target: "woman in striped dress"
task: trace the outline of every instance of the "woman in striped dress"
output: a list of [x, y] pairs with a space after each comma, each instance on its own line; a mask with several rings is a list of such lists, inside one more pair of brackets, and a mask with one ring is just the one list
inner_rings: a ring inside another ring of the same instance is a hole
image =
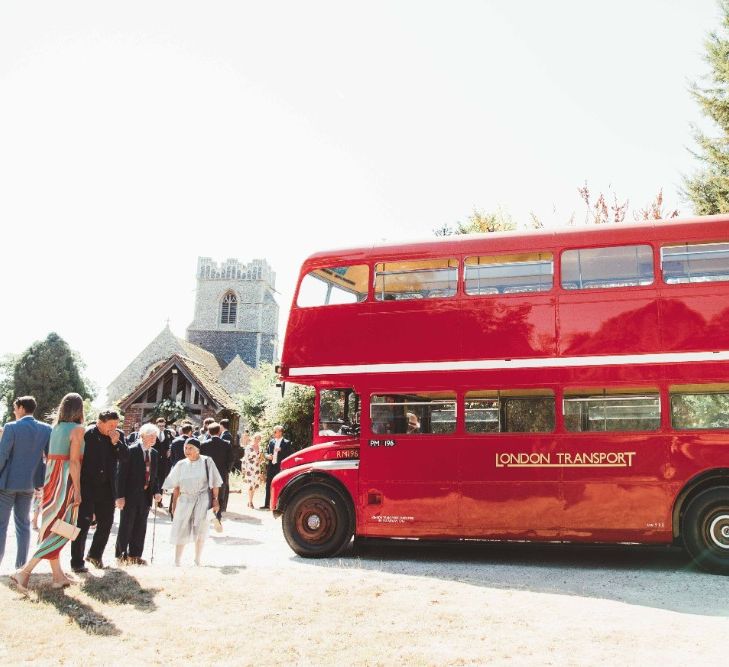
[[81, 502], [80, 479], [80, 472], [84, 446], [83, 399], [78, 393], [68, 393], [62, 400], [57, 410], [51, 435], [46, 467], [42, 506], [42, 523], [39, 533], [39, 542], [37, 550], [25, 566], [11, 577], [21, 592], [27, 592], [27, 585], [31, 572], [42, 559], [48, 560], [53, 574], [53, 588], [60, 588], [70, 585], [70, 581], [63, 572], [60, 565], [59, 556], [61, 550], [69, 540], [51, 531], [51, 527], [57, 519], [76, 525], [79, 506]]

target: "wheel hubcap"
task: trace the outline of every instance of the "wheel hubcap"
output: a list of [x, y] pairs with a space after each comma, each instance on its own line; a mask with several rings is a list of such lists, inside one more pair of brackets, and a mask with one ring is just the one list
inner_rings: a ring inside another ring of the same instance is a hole
[[331, 503], [324, 498], [316, 497], [309, 497], [302, 501], [296, 511], [296, 528], [299, 538], [312, 545], [324, 543], [332, 537], [336, 531], [337, 519], [335, 510]]
[[712, 521], [709, 527], [709, 535], [711, 540], [714, 545], [722, 549], [729, 550], [729, 514], [722, 514], [715, 517]]

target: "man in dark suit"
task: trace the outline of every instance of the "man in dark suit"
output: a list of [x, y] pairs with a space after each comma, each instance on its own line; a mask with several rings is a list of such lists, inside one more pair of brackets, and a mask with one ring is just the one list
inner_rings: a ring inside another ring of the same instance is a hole
[[153, 501], [159, 501], [161, 497], [157, 473], [158, 453], [152, 448], [159, 435], [158, 429], [153, 424], [146, 424], [140, 429], [138, 439], [128, 450], [128, 454], [119, 463], [116, 476], [116, 507], [120, 509], [120, 520], [116, 544], [116, 556], [119, 564], [128, 564], [147, 565], [142, 556], [146, 534], [148, 513]]
[[231, 444], [220, 437], [221, 426], [217, 423], [213, 422], [208, 425], [208, 431], [210, 438], [201, 443], [200, 453], [211, 458], [215, 464], [218, 471], [223, 480], [223, 484], [220, 488], [218, 497], [220, 508], [216, 516], [220, 519], [227, 506], [229, 491], [229, 473], [232, 467], [233, 460]]
[[[102, 558], [113, 522], [115, 503], [115, 480], [117, 464], [126, 457], [127, 451], [123, 433], [118, 429], [119, 415], [116, 411], [106, 410], [100, 413], [96, 424], [87, 428], [84, 438], [84, 454], [81, 470], [81, 488], [82, 502], [80, 506], [77, 525], [80, 530], [78, 537], [71, 543], [71, 567], [74, 572], [87, 572], [85, 561], [100, 569], [104, 568]], [[96, 528], [91, 546], [85, 559], [84, 554], [86, 539], [90, 525], [95, 516]]]
[[127, 447], [136, 441], [139, 434], [140, 425], [137, 421], [133, 427], [133, 431], [126, 437], [126, 441]]
[[229, 429], [230, 422], [229, 419], [221, 419], [219, 423], [221, 428], [220, 438], [224, 440], [233, 444], [233, 437]]
[[176, 465], [176, 463], [185, 458], [184, 451], [184, 445], [187, 439], [192, 437], [193, 426], [189, 424], [183, 424], [180, 430], [181, 434], [173, 440], [170, 446], [170, 470]]
[[293, 447], [292, 442], [283, 438], [283, 426], [277, 424], [274, 428], [274, 436], [269, 442], [264, 455], [267, 462], [265, 493], [265, 504], [259, 509], [270, 509], [270, 490], [272, 479], [280, 470], [281, 461], [293, 453]]
[[[171, 470], [177, 463], [185, 458], [184, 449], [184, 444], [192, 435], [193, 428], [191, 424], [184, 422], [180, 429], [180, 435], [171, 442], [170, 447], [169, 470]], [[172, 516], [172, 511], [173, 497], [170, 495], [169, 508], [170, 516]]]
[[34, 419], [33, 415], [36, 408], [36, 399], [30, 395], [14, 399], [13, 406], [15, 421], [7, 424], [2, 432], [0, 443], [0, 563], [3, 557], [11, 509], [14, 515], [17, 542], [16, 567], [21, 568], [27, 560], [30, 541], [30, 509], [34, 490], [44, 486], [45, 467], [42, 456], [48, 452], [51, 427]]
[[[171, 430], [167, 428], [165, 419], [161, 417], [156, 420], [156, 423], [159, 433], [157, 440], [154, 444], [154, 448], [158, 453], [158, 464], [157, 473], [159, 486], [161, 487], [169, 472], [170, 468], [169, 460], [170, 454], [170, 445], [174, 438]], [[158, 506], [161, 506], [161, 502], [158, 502]]]

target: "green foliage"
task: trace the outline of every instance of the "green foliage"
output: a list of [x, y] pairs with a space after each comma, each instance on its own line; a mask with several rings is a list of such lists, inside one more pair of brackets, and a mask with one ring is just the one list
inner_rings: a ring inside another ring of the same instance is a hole
[[286, 438], [290, 439], [297, 450], [312, 445], [313, 431], [315, 392], [313, 387], [301, 385], [294, 385], [287, 388], [285, 395], [274, 408], [270, 414], [273, 419], [270, 427], [278, 423], [284, 426]]
[[10, 354], [6, 354], [0, 360], [0, 423], [5, 423], [12, 415], [12, 402], [15, 397], [13, 394], [13, 385], [14, 369], [17, 362], [17, 356]]
[[709, 136], [694, 126], [694, 135], [699, 149], [692, 152], [703, 165], [695, 174], [684, 178], [684, 193], [692, 202], [698, 215], [705, 215], [729, 212], [729, 0], [720, 0], [719, 5], [723, 15], [719, 30], [711, 32], [705, 43], [706, 53], [705, 59], [710, 66], [709, 83], [704, 87], [695, 82], [691, 87], [691, 92], [703, 114], [709, 118], [718, 131], [715, 136]]
[[251, 382], [249, 392], [237, 398], [245, 427], [249, 429], [252, 434], [260, 430], [266, 442], [273, 434], [273, 427], [279, 423], [285, 428], [285, 437], [291, 440], [298, 450], [312, 443], [312, 435], [314, 411], [314, 389], [308, 386], [292, 385], [288, 386], [283, 398], [276, 384], [278, 378], [272, 365], [262, 364]]
[[499, 207], [495, 213], [487, 213], [474, 209], [465, 222], [457, 222], [454, 228], [446, 224], [433, 231], [436, 236], [443, 236], [458, 235], [478, 233], [488, 233], [514, 230], [518, 227], [510, 215]]
[[264, 431], [267, 427], [266, 413], [268, 408], [277, 401], [277, 392], [276, 385], [277, 377], [272, 364], [261, 364], [251, 381], [248, 393], [237, 398], [245, 427], [249, 429], [252, 434], [258, 431]]
[[78, 362], [78, 357], [63, 339], [55, 333], [50, 333], [45, 340], [35, 342], [14, 361], [12, 372], [12, 377], [8, 379], [5, 388], [5, 395], [12, 401], [15, 397], [23, 395], [34, 395], [38, 404], [35, 416], [39, 419], [46, 419], [59, 404], [62, 397], [68, 392], [76, 392], [85, 398], [93, 398], [93, 388], [88, 386], [84, 380]]
[[168, 423], [183, 419], [187, 413], [184, 403], [167, 398], [156, 405], [152, 413], [153, 420], [163, 416]]

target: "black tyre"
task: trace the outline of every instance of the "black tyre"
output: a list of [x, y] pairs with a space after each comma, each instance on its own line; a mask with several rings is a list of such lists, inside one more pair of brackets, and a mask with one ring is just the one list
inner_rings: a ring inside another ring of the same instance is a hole
[[354, 529], [353, 513], [350, 502], [337, 491], [322, 485], [310, 485], [298, 491], [287, 504], [283, 514], [282, 526], [285, 539], [294, 552], [302, 557], [317, 558], [334, 556], [350, 543]]
[[691, 500], [684, 514], [682, 522], [682, 534], [684, 543], [689, 553], [700, 568], [708, 572], [729, 574], [729, 487], [716, 487], [703, 491]]

